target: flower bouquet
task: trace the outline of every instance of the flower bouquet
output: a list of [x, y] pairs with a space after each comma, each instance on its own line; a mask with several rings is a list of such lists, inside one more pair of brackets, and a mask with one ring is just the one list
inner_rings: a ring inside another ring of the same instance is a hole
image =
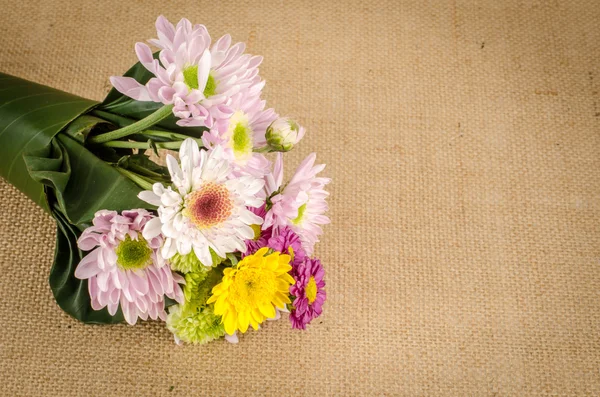
[[260, 94], [265, 83], [257, 73], [262, 57], [246, 55], [244, 43], [232, 44], [229, 34], [212, 43], [206, 28], [183, 19], [175, 26], [162, 16], [156, 20], [157, 38], [148, 42], [159, 50], [155, 54], [147, 44], [137, 42], [135, 49], [139, 62], [121, 77], [111, 77], [112, 89], [102, 104], [4, 74], [0, 74], [0, 174], [50, 213], [58, 223], [56, 249], [49, 282], [58, 305], [68, 314], [85, 323], [107, 324], [151, 319], [164, 321], [178, 343], [204, 343], [222, 336], [235, 343], [239, 335], [287, 312], [293, 328], [302, 329], [321, 313], [325, 297], [324, 270], [319, 260], [311, 256], [324, 224], [328, 223], [325, 185], [330, 179], [318, 176], [325, 165], [315, 165], [316, 156], [312, 153], [300, 164], [292, 178], [284, 184], [282, 155], [299, 142], [305, 130], [292, 120], [279, 117], [273, 109], [266, 109]]

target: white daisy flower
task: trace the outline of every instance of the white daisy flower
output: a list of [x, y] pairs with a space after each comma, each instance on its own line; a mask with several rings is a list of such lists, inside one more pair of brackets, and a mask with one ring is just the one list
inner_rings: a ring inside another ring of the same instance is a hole
[[244, 241], [255, 236], [251, 225], [262, 224], [262, 219], [250, 211], [247, 207], [259, 207], [265, 202], [256, 195], [264, 187], [264, 181], [250, 175], [236, 176], [231, 165], [224, 157], [221, 149], [217, 148], [209, 154], [204, 150], [200, 150], [197, 143], [192, 139], [186, 139], [180, 149], [180, 163], [171, 155], [167, 155], [167, 163], [173, 186], [166, 187], [159, 183], [154, 184], [152, 191], [144, 191], [139, 194], [139, 198], [158, 207], [158, 217], [148, 223], [143, 232], [144, 238], [150, 239], [162, 232], [166, 239], [160, 254], [167, 260], [177, 253], [187, 255], [193, 251], [200, 261], [206, 266], [212, 266], [211, 248], [221, 258], [234, 251], [245, 252], [246, 248]]

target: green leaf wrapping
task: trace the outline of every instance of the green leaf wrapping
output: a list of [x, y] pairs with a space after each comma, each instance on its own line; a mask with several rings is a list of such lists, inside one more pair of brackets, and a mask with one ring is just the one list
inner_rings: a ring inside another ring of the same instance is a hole
[[51, 190], [58, 204], [58, 209], [71, 224], [77, 225], [89, 223], [93, 218], [96, 211], [102, 209], [119, 211], [136, 208], [151, 208], [148, 204], [138, 199], [137, 195], [141, 189], [115, 169], [99, 159], [79, 143], [65, 134], [60, 133], [48, 147], [25, 156], [25, 162], [33, 179], [42, 183]]
[[63, 128], [77, 117], [97, 104], [96, 102], [31, 82], [12, 76], [0, 73], [0, 175], [16, 187], [44, 209], [49, 211], [42, 185], [31, 178], [24, 163], [23, 154], [41, 149], [48, 146], [50, 142]]
[[[82, 230], [89, 225], [96, 211], [103, 209], [120, 211], [135, 208], [153, 208], [137, 198], [140, 188], [111, 166], [98, 158], [83, 145], [87, 136], [94, 127], [108, 121], [87, 115], [79, 117], [98, 105], [96, 101], [89, 100], [5, 74], [0, 74], [0, 175], [50, 213], [57, 221], [57, 240], [54, 262], [51, 269], [49, 283], [58, 305], [71, 316], [85, 323], [120, 323], [123, 319], [120, 310], [113, 318], [106, 309], [96, 311], [92, 309], [86, 280], [75, 279], [74, 270], [85, 254], [78, 249], [77, 242]], [[136, 115], [126, 114], [130, 118]], [[121, 103], [127, 101], [121, 98]]]

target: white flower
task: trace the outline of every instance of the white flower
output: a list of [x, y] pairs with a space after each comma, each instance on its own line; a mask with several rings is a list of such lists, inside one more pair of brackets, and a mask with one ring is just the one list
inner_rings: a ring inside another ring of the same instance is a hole
[[259, 207], [265, 202], [256, 195], [263, 187], [264, 181], [248, 175], [235, 177], [230, 163], [224, 157], [221, 149], [217, 148], [209, 154], [204, 150], [200, 150], [197, 143], [192, 139], [186, 139], [180, 149], [180, 165], [173, 156], [167, 155], [167, 163], [174, 189], [158, 183], [154, 184], [152, 191], [144, 191], [139, 194], [140, 199], [157, 206], [159, 217], [148, 223], [143, 233], [145, 238], [151, 238], [161, 233], [166, 237], [161, 253], [166, 260], [177, 254], [186, 255], [193, 251], [200, 261], [206, 266], [212, 266], [211, 249], [222, 258], [234, 251], [245, 252], [246, 248], [244, 241], [254, 236], [254, 232], [250, 225], [262, 223], [262, 219], [247, 209], [247, 207]]

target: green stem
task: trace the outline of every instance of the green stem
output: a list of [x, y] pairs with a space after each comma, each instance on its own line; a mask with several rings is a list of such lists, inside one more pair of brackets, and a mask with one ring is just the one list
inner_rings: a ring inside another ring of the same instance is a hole
[[268, 147], [270, 146], [266, 146], [262, 148], [253, 148], [253, 152], [258, 153], [269, 153], [273, 151]]
[[172, 114], [173, 105], [165, 105], [143, 119], [142, 119], [132, 124], [119, 129], [95, 136], [88, 139], [88, 142], [95, 144], [104, 143], [125, 137], [132, 134], [138, 133], [151, 127]]
[[152, 188], [153, 184], [144, 178], [132, 172], [125, 169], [119, 167], [115, 167], [118, 171], [127, 177], [135, 183], [142, 188], [146, 190], [152, 190]]
[[152, 178], [156, 180], [164, 180], [169, 178], [167, 176], [150, 170], [133, 163], [127, 165], [128, 169], [129, 169], [138, 174], [145, 177]]
[[[103, 143], [103, 146], [117, 148], [140, 149], [151, 149], [151, 146], [146, 142], [117, 141], [111, 141], [109, 142]], [[177, 141], [175, 142], [155, 142], [156, 148], [159, 149], [165, 149], [174, 150], [179, 149], [183, 142], [184, 141]]]
[[150, 130], [146, 130], [140, 133], [143, 135], [154, 137], [167, 138], [173, 140], [184, 140], [188, 138], [194, 138], [189, 136], [182, 134], [175, 133], [167, 131]]

